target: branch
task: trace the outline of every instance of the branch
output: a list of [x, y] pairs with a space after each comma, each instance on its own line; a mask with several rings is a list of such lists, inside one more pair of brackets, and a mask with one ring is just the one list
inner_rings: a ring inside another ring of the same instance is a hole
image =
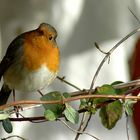
[[127, 140], [130, 140], [129, 135], [129, 129], [128, 124], [129, 118], [126, 114], [126, 128]]
[[58, 120], [71, 130], [74, 132], [81, 134], [83, 134], [88, 135], [97, 140], [101, 140], [95, 136], [92, 135], [86, 132], [78, 131], [70, 127], [66, 122], [61, 119], [56, 119]]
[[[67, 98], [68, 100], [64, 99], [66, 100], [60, 101], [61, 100], [55, 101], [57, 100], [53, 101], [46, 101], [44, 102], [43, 100], [43, 103], [49, 104], [60, 103], [64, 103], [65, 101], [69, 101], [78, 100], [82, 98], [95, 98], [100, 97], [102, 96], [104, 99], [104, 96], [107, 97], [107, 95], [89, 95], [88, 96], [89, 90], [85, 90], [83, 91], [78, 91], [70, 93], [72, 98]], [[17, 101], [19, 102], [14, 102], [9, 104], [3, 105], [5, 106], [0, 106], [0, 109], [4, 109], [9, 107], [10, 106], [14, 106], [18, 104], [19, 105], [27, 104], [22, 107], [21, 111], [23, 111], [35, 108], [40, 107], [42, 106], [42, 101]], [[136, 80], [126, 83], [124, 83], [112, 86], [116, 89], [118, 89], [129, 88], [127, 87], [131, 88], [130, 93], [131, 93], [137, 90], [140, 90], [140, 86], [140, 80]], [[38, 117], [30, 117], [14, 118], [10, 118], [11, 121], [29, 121], [34, 123], [38, 122], [37, 123], [41, 121], [41, 122], [44, 121], [48, 121], [43, 117], [45, 116], [40, 116]], [[97, 107], [97, 108], [101, 108], [103, 106], [107, 105], [108, 103], [109, 102], [103, 104], [99, 104]], [[131, 96], [127, 96], [124, 95], [120, 96], [118, 97], [120, 98], [131, 98]], [[86, 109], [82, 109], [77, 111], [80, 113], [83, 113], [87, 111]], [[139, 100], [137, 96], [132, 96], [133, 99], [137, 98], [137, 100]], [[95, 90], [93, 88], [92, 93], [93, 94], [94, 94]], [[113, 98], [118, 98], [115, 96], [113, 96]], [[137, 87], [138, 88], [136, 90], [135, 87]], [[14, 112], [13, 110], [13, 112], [11, 111], [13, 114]], [[65, 116], [61, 116], [59, 117], [63, 117]], [[109, 100], [112, 101], [114, 100]], [[138, 87], [136, 86], [139, 86], [139, 87]], [[19, 111], [20, 113], [20, 110]]]
[[26, 140], [26, 139], [20, 136], [16, 135], [11, 135], [13, 136], [9, 136], [5, 138], [1, 138], [1, 140], [5, 140], [13, 138], [18, 138], [22, 140]]
[[76, 89], [77, 90], [81, 91], [81, 89], [75, 85], [65, 80], [65, 77], [61, 77], [57, 76], [57, 77], [60, 81], [65, 83], [70, 86]]
[[[11, 117], [13, 118], [9, 118], [11, 122], [12, 121], [18, 121], [16, 122], [23, 121], [29, 121], [33, 123], [39, 123], [48, 121], [50, 120], [47, 120], [44, 116], [30, 117], [25, 117], [23, 116], [19, 118], [16, 117], [16, 118]], [[87, 109], [79, 109], [77, 112], [80, 114], [81, 113], [88, 111]], [[59, 118], [61, 118], [65, 117], [63, 113], [62, 115], [59, 116]], [[96, 107], [99, 108], [102, 106], [100, 105], [98, 106]]]
[[[119, 46], [130, 37], [136, 33], [140, 31], [140, 27], [137, 28], [131, 32], [122, 39], [111, 49], [110, 49], [106, 55], [101, 62], [98, 68], [93, 77], [90, 88], [89, 93], [90, 95], [93, 88], [98, 75], [100, 71], [103, 66], [103, 65], [110, 56], [118, 47]], [[84, 123], [86, 123], [84, 128], [82, 129], [85, 130], [88, 125], [89, 122], [92, 114], [90, 114], [87, 120], [88, 121]], [[79, 136], [79, 135], [78, 133], [75, 140], [78, 140]], [[82, 128], [81, 123], [79, 129], [80, 128]], [[85, 115], [84, 113], [83, 115]], [[84, 122], [80, 122], [82, 123]]]
[[43, 121], [43, 122], [48, 120], [43, 116], [38, 116], [40, 117], [26, 117], [22, 118], [24, 117], [20, 118], [10, 118], [9, 117], [10, 121], [18, 122], [25, 121], [29, 121], [33, 123], [36, 122], [40, 121], [38, 122]]
[[132, 14], [139, 24], [140, 24], [140, 20], [139, 19], [134, 13], [129, 6], [128, 9], [130, 12]]
[[[140, 79], [136, 79], [138, 80], [134, 80], [126, 83], [116, 84], [118, 85], [113, 85], [113, 88], [116, 89], [121, 89], [130, 88], [130, 89], [134, 87], [140, 87]], [[89, 93], [89, 90], [86, 90], [86, 89], [82, 91], [77, 91], [70, 93], [72, 97], [81, 95], [85, 95]], [[92, 89], [91, 92], [93, 95], [95, 91], [95, 89]]]
[[73, 101], [83, 99], [98, 98], [102, 98], [117, 99], [121, 99], [125, 100], [126, 99], [130, 99], [138, 101], [140, 100], [140, 96], [133, 96], [117, 95], [82, 95], [80, 96], [73, 97], [67, 98], [62, 99], [64, 100], [54, 100], [48, 101], [32, 100], [26, 100], [26, 101], [24, 100], [12, 102], [4, 105], [0, 106], [0, 110], [3, 110], [9, 107], [22, 105], [29, 104], [64, 104], [64, 103]]
[[130, 37], [136, 33], [140, 31], [140, 27], [137, 28], [131, 32], [118, 42], [113, 48], [109, 50], [107, 54], [103, 59], [100, 64], [94, 76], [91, 84], [90, 89], [92, 89], [94, 85], [98, 75], [102, 67], [105, 62], [110, 56], [120, 45], [121, 44], [124, 42]]

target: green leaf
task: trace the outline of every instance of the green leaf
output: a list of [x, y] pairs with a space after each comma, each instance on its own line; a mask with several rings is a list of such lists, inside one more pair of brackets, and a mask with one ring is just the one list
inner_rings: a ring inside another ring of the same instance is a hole
[[125, 111], [128, 116], [132, 116], [133, 114], [133, 106], [137, 101], [132, 100], [130, 99], [126, 99], [124, 105]]
[[2, 121], [2, 125], [4, 129], [7, 133], [12, 133], [13, 129], [12, 125], [9, 119], [8, 118]]
[[87, 108], [88, 104], [86, 99], [81, 99], [80, 101], [80, 105], [79, 109], [82, 109]]
[[[100, 86], [102, 87], [97, 87], [95, 93], [95, 94], [106, 95], [116, 95], [116, 90], [111, 86], [113, 85], [104, 84], [106, 85]], [[111, 99], [107, 98], [97, 98], [93, 100], [95, 105], [96, 104], [102, 103]]]
[[45, 110], [44, 115], [47, 120], [52, 121], [56, 120], [58, 116], [57, 114], [56, 114], [52, 111], [48, 109], [49, 110]]
[[73, 108], [68, 104], [66, 104], [66, 109], [64, 111], [65, 117], [71, 122], [75, 124], [78, 123], [79, 119], [79, 113]]
[[9, 107], [3, 110], [0, 110], [0, 120], [4, 120], [8, 118], [9, 118], [10, 114], [12, 114], [14, 109], [13, 107]]
[[[116, 89], [115, 88], [116, 92], [117, 95], [121, 95], [125, 94], [128, 89], [129, 88], [124, 88], [122, 89]], [[121, 84], [125, 82], [120, 81], [116, 81], [111, 84], [112, 86], [115, 85]]]
[[71, 96], [69, 93], [65, 92], [63, 94], [64, 98], [70, 98]]
[[123, 110], [122, 103], [118, 100], [116, 101], [115, 101], [111, 103], [110, 103], [106, 106], [101, 108], [99, 114], [101, 118], [102, 124], [108, 129], [112, 129], [120, 118], [121, 118]]
[[95, 114], [97, 110], [95, 106], [93, 105], [95, 104], [93, 104], [89, 101], [85, 99], [81, 99], [80, 101], [80, 105], [79, 109], [84, 109], [88, 112], [93, 113], [91, 114]]
[[116, 81], [111, 84], [112, 85], [116, 85], [124, 83], [125, 82], [120, 81]]
[[7, 113], [2, 113], [4, 114], [0, 114], [0, 120], [4, 120], [8, 118], [9, 118], [9, 114]]
[[91, 114], [95, 114], [97, 110], [95, 107], [91, 106], [88, 107], [88, 112], [93, 113]]
[[106, 84], [102, 86], [97, 88], [97, 90], [96, 90], [98, 94], [105, 94], [108, 95], [106, 94], [112, 95], [116, 95], [115, 89], [111, 86], [113, 85], [110, 85]]
[[[64, 109], [64, 105], [60, 104], [43, 104], [43, 105], [45, 109], [45, 110], [49, 110], [54, 113], [56, 117], [59, 117], [62, 113]], [[62, 100], [62, 96], [60, 92], [56, 91], [55, 92], [51, 92], [46, 94], [47, 95], [42, 96], [41, 99], [43, 101], [47, 101], [58, 100]]]

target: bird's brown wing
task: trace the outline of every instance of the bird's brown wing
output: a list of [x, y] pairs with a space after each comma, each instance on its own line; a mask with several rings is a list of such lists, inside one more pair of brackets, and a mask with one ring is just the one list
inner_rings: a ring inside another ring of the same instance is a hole
[[7, 50], [5, 55], [0, 64], [0, 81], [3, 75], [10, 66], [10, 65], [16, 61], [16, 59], [20, 59], [18, 58], [22, 56], [23, 49], [22, 45], [23, 47], [24, 39], [24, 34], [21, 35], [17, 37], [17, 38], [12, 41]]
[[[13, 40], [9, 46], [5, 55], [0, 64], [0, 81], [3, 75], [10, 66], [13, 63], [22, 56], [22, 54], [23, 46], [22, 48], [24, 41], [24, 34], [19, 36], [14, 40]], [[6, 104], [7, 101], [9, 97], [12, 90], [13, 89], [11, 89], [4, 83], [0, 91], [0, 105]]]

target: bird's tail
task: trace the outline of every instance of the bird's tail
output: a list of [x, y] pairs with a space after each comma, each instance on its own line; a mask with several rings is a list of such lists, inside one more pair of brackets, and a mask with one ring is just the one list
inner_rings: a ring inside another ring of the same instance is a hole
[[7, 101], [9, 97], [12, 90], [10, 89], [9, 88], [7, 85], [3, 84], [3, 85], [0, 92], [0, 105], [2, 105], [6, 104]]

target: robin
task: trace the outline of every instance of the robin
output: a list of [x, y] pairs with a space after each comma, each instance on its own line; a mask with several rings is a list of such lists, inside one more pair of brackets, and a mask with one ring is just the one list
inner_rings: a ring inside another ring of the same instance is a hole
[[56, 42], [57, 32], [54, 27], [46, 23], [42, 23], [37, 29], [27, 32], [24, 33], [15, 38], [11, 43], [8, 48], [5, 55], [0, 64], [0, 80], [3, 76], [4, 83], [1, 89], [0, 94], [0, 105], [6, 104], [7, 101], [10, 94], [13, 90], [26, 91], [28, 92], [35, 91], [39, 90], [47, 86], [55, 79], [59, 69], [59, 49]]

